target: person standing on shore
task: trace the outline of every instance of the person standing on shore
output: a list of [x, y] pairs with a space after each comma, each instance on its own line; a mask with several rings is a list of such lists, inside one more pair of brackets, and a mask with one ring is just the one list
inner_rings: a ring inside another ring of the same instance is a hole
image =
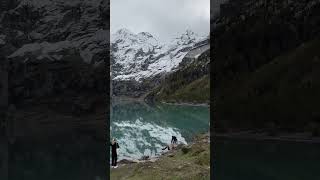
[[166, 146], [163, 148], [161, 149], [163, 150], [167, 149], [170, 150], [170, 146], [173, 150], [174, 149], [176, 144], [177, 144], [177, 140], [178, 141], [176, 136], [172, 136], [171, 143], [171, 144]]
[[177, 137], [176, 136], [172, 136], [171, 143], [172, 144], [177, 144]]
[[117, 150], [119, 147], [119, 145], [116, 141], [116, 139], [113, 139], [110, 145], [111, 146], [112, 154], [112, 164], [111, 164], [113, 168], [117, 168], [118, 167], [117, 164]]

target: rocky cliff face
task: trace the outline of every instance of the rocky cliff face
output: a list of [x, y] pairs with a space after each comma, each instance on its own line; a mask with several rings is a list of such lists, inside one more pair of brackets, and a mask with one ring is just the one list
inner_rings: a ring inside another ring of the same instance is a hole
[[139, 97], [143, 95], [159, 84], [163, 76], [178, 69], [179, 65], [190, 50], [196, 46], [199, 42], [205, 38], [197, 35], [191, 31], [188, 30], [180, 36], [174, 39], [169, 44], [162, 44], [149, 33], [143, 32], [135, 34], [126, 29], [121, 29], [111, 36], [111, 53], [113, 93], [117, 96], [123, 95], [128, 96]]
[[[6, 37], [8, 44], [12, 46], [11, 53], [12, 57], [23, 56], [27, 53], [33, 53], [38, 59], [42, 59], [47, 56], [56, 53], [61, 49], [70, 49], [75, 48], [80, 54], [82, 59], [87, 63], [96, 64], [104, 59], [98, 55], [105, 52], [108, 45], [107, 17], [107, 4], [103, 1], [99, 0], [85, 1], [73, 1], [69, 0], [65, 1], [56, 0], [52, 1], [46, 0], [42, 1], [32, 0], [18, 0], [13, 8], [3, 12], [1, 15], [1, 21], [2, 29]], [[59, 60], [59, 56], [53, 58]]]
[[84, 93], [88, 93], [94, 91], [101, 93], [105, 90], [104, 83], [107, 79], [103, 69], [108, 56], [109, 41], [108, 20], [109, 16], [106, 1], [98, 0], [83, 1], [41, 0], [17, 0], [7, 5], [1, 14], [0, 18], [1, 26], [0, 44], [2, 53], [9, 65], [9, 72], [10, 76], [9, 85], [10, 99], [11, 103], [20, 103], [27, 99], [67, 93], [73, 91], [79, 91]]
[[[31, 130], [19, 125], [24, 123], [36, 127], [40, 124], [45, 129], [50, 129], [50, 124], [38, 121], [46, 119], [58, 127], [62, 127], [71, 133], [80, 126], [73, 116], [94, 114], [98, 110], [101, 114], [105, 114], [105, 109], [101, 111], [98, 107], [105, 106], [107, 99], [107, 84], [109, 77], [106, 70], [106, 64], [109, 56], [109, 23], [109, 4], [102, 0], [90, 0], [86, 1], [76, 0], [2, 0], [0, 16], [0, 45], [1, 63], [6, 65], [5, 71], [8, 75], [6, 87], [2, 85], [0, 89], [6, 88], [9, 98], [6, 105], [12, 107], [11, 119], [15, 119], [15, 124], [22, 128], [27, 133], [31, 134]], [[93, 120], [91, 124], [104, 126], [105, 120], [98, 118], [100, 122]], [[60, 113], [61, 117], [49, 117], [48, 113]], [[67, 121], [71, 126], [62, 125]], [[56, 120], [65, 118], [65, 122]], [[94, 115], [91, 119], [98, 119]]]
[[215, 63], [214, 69], [214, 73], [216, 88], [221, 83], [225, 84], [225, 81], [237, 77], [238, 73], [250, 72], [254, 71], [261, 66], [268, 63], [274, 58], [285, 52], [293, 49], [305, 42], [313, 39], [318, 36], [320, 31], [319, 20], [319, 1], [288, 1], [284, 0], [278, 1], [248, 1], [231, 1], [222, 5], [221, 14], [215, 21], [215, 29], [212, 31], [214, 38], [215, 59], [222, 59]]
[[180, 64], [178, 70], [173, 72], [169, 73], [161, 83], [147, 98], [149, 100], [153, 100], [166, 102], [179, 103], [210, 103], [210, 63], [211, 59], [210, 52], [210, 46], [209, 41], [205, 41], [201, 46], [195, 48], [190, 51], [184, 58]]

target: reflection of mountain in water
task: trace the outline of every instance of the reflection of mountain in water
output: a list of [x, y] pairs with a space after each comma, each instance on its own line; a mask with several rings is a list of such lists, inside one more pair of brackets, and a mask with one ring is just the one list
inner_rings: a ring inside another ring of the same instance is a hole
[[118, 103], [112, 106], [111, 127], [111, 136], [117, 138], [120, 145], [119, 154], [119, 159], [127, 158], [125, 159], [139, 158], [144, 155], [154, 156], [159, 154], [161, 150], [166, 144], [170, 143], [171, 137], [173, 135], [177, 137], [179, 142], [185, 144], [191, 140], [191, 139], [196, 133], [208, 131], [209, 123], [209, 112], [208, 108], [200, 107], [183, 106], [165, 105], [163, 104], [152, 107], [136, 102]]
[[[106, 169], [108, 168], [105, 157], [105, 141], [98, 141], [88, 136], [85, 136], [72, 139], [67, 136], [62, 139], [51, 139], [45, 142], [38, 141], [35, 143], [31, 137], [29, 141], [17, 141], [13, 144], [0, 144], [0, 152], [2, 152], [0, 162], [1, 165], [0, 170], [0, 179], [3, 180], [7, 179], [18, 180], [26, 179], [35, 180], [45, 179], [48, 180], [68, 180], [72, 179], [83, 180], [94, 179], [98, 180], [106, 179]], [[3, 151], [7, 148], [7, 152]]]
[[283, 180], [285, 179], [296, 180], [320, 179], [319, 167], [320, 155], [320, 144], [306, 143], [283, 142], [269, 141], [239, 140], [223, 140], [215, 139], [214, 152], [215, 150], [215, 166], [216, 167], [215, 179], [232, 180], [236, 179], [239, 180], [268, 180], [272, 179], [277, 180]]

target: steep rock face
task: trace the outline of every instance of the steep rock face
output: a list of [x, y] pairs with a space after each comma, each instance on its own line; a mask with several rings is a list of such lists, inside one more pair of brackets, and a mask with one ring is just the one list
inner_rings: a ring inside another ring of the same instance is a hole
[[190, 51], [186, 57], [181, 62], [177, 71], [172, 72], [166, 76], [157, 89], [155, 89], [146, 99], [151, 100], [179, 103], [209, 103], [210, 93], [210, 45], [208, 40], [206, 43]]
[[277, 1], [273, 0], [265, 1], [253, 1], [249, 0], [243, 1], [230, 0], [229, 2], [222, 5], [221, 14], [215, 21], [215, 29], [212, 31], [214, 38], [215, 59], [222, 59], [215, 63], [214, 70], [215, 83], [217, 85], [235, 77], [237, 77], [237, 73], [251, 72], [263, 65], [269, 62], [276, 57], [287, 51], [294, 49], [304, 42], [308, 41], [319, 35], [320, 30], [319, 21], [319, 10], [320, 6], [318, 1], [289, 1], [285, 0]]
[[77, 0], [0, 0], [0, 73], [1, 77], [0, 88], [0, 106], [4, 106], [4, 115], [0, 108], [1, 126], [8, 137], [27, 139], [35, 137], [46, 141], [48, 136], [53, 137], [63, 134], [69, 136], [86, 133], [86, 137], [95, 136], [105, 139], [104, 129], [106, 112], [105, 105], [108, 101], [107, 94], [107, 88], [108, 76], [105, 65], [108, 59], [109, 39], [109, 9], [109, 4], [102, 0], [91, 0], [85, 1]]
[[7, 95], [8, 97], [8, 65], [6, 60], [5, 59], [4, 55], [5, 51], [6, 37], [5, 35], [0, 35], [0, 78], [1, 76], [0, 83], [0, 109], [6, 107], [8, 102]]
[[210, 7], [211, 5], [212, 18], [217, 18], [215, 17], [219, 16], [220, 10], [220, 5], [228, 1], [229, 0], [216, 0], [212, 2], [211, 1]]
[[112, 81], [113, 91], [114, 95], [119, 96], [123, 95], [130, 96], [139, 97], [158, 85], [164, 75], [168, 73], [176, 70], [184, 57], [196, 44], [204, 38], [197, 35], [191, 31], [189, 29], [179, 37], [174, 39], [168, 44], [162, 44], [149, 33], [143, 32], [135, 34], [126, 29], [120, 29], [111, 37], [111, 45]]
[[22, 0], [17, 2], [17, 6], [14, 8], [4, 12], [2, 14], [1, 24], [3, 25], [5, 33], [7, 30], [8, 39], [15, 48], [17, 50], [11, 54], [11, 57], [22, 56], [26, 53], [37, 53], [40, 59], [47, 54], [54, 53], [59, 48], [69, 49], [74, 48], [80, 53], [82, 59], [87, 63], [96, 64], [104, 60], [100, 55], [106, 52], [108, 45], [108, 32], [105, 28], [107, 27], [106, 15], [106, 9], [107, 7], [104, 1], [99, 0], [83, 1], [64, 1], [56, 0], [52, 1], [46, 0]]
[[[2, 0], [0, 16], [0, 55], [1, 63], [6, 65], [5, 71], [8, 75], [7, 87], [2, 86], [1, 91], [6, 88], [9, 96], [8, 103], [19, 109], [23, 109], [27, 105], [32, 105], [35, 107], [47, 107], [52, 110], [75, 115], [93, 113], [98, 105], [105, 104], [106, 98], [106, 89], [108, 77], [105, 65], [108, 59], [109, 39], [109, 31], [108, 29], [109, 15], [108, 11], [109, 5], [107, 1], [99, 0], [91, 0], [87, 1], [75, 0], [20, 0], [10, 1]], [[40, 112], [46, 110], [34, 110]]]
[[[317, 0], [303, 1], [294, 0], [288, 1], [284, 0], [252, 1], [248, 0], [242, 1], [231, 0], [222, 5], [221, 13], [219, 17], [215, 19], [215, 26], [213, 30], [214, 59], [213, 64], [214, 100], [216, 123], [217, 128], [227, 127], [232, 128], [267, 128], [270, 124], [288, 130], [300, 130], [316, 119], [318, 115], [313, 108], [303, 108], [304, 104], [312, 102], [313, 106], [318, 106], [316, 97], [312, 100], [307, 96], [318, 88], [314, 69], [317, 65], [314, 60], [318, 57], [318, 41], [311, 42], [320, 36], [320, 21], [319, 17], [320, 4]], [[301, 85], [308, 81], [309, 85]], [[307, 103], [301, 99], [309, 99]]]

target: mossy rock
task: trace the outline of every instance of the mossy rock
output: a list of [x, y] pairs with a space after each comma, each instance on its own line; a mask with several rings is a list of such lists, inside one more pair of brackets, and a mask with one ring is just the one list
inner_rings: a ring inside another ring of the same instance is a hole
[[187, 147], [182, 147], [181, 151], [182, 151], [183, 154], [187, 154], [191, 149]]

